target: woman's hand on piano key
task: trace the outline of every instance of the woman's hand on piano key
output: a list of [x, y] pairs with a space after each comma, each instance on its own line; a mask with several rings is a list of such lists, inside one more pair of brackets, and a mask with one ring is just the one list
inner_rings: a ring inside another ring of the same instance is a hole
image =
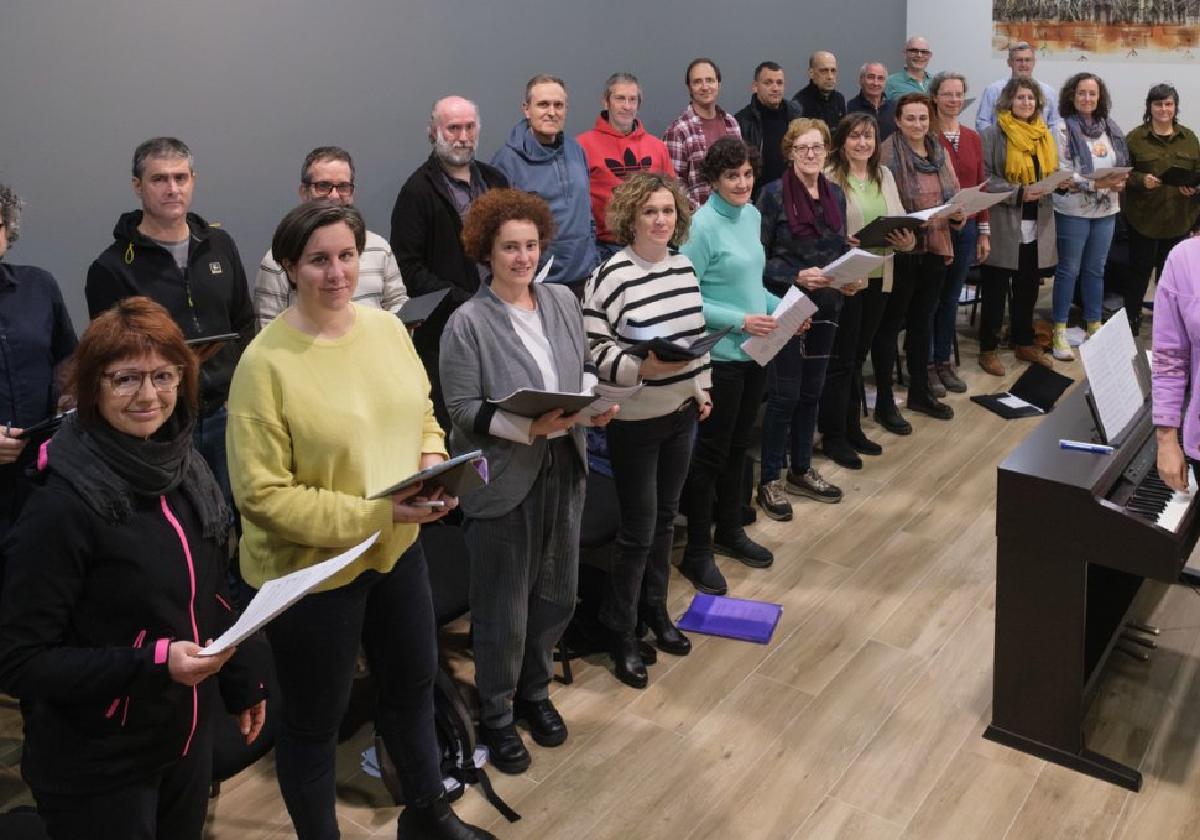
[[1177, 428], [1159, 427], [1156, 431], [1157, 441], [1157, 470], [1161, 479], [1174, 490], [1187, 493], [1189, 486], [1187, 473], [1188, 464], [1181, 448]]

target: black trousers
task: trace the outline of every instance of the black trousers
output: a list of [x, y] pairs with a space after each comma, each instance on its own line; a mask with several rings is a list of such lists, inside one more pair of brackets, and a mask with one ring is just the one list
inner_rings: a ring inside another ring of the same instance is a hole
[[607, 426], [609, 454], [620, 510], [620, 525], [617, 537], [617, 551], [609, 578], [609, 585], [599, 616], [606, 627], [620, 634], [632, 633], [635, 629], [638, 605], [657, 606], [666, 604], [673, 536], [673, 523], [688, 470], [697, 415], [696, 400], [688, 400], [680, 409], [663, 416], [627, 422], [615, 420]]
[[305, 596], [268, 625], [282, 697], [276, 707], [282, 719], [275, 750], [277, 779], [299, 840], [332, 840], [340, 836], [335, 813], [335, 754], [339, 726], [348, 704], [360, 639], [365, 650], [378, 693], [376, 726], [397, 768], [405, 794], [411, 803], [434, 800], [443, 791], [433, 714], [433, 686], [437, 663], [435, 621], [424, 554], [418, 541], [406, 551], [387, 575], [368, 570], [346, 586]]
[[[212, 774], [212, 725], [204, 724], [197, 729], [188, 754], [161, 771], [150, 775], [136, 783], [98, 794], [82, 792], [70, 795], [52, 794], [33, 789], [38, 811], [52, 840], [199, 840], [203, 834]], [[215, 702], [210, 712], [201, 712], [201, 720], [211, 720], [211, 715], [223, 713]]]
[[757, 413], [762, 403], [766, 380], [766, 369], [753, 362], [718, 362], [712, 364], [712, 412], [706, 421], [700, 424], [689, 471], [682, 498], [681, 508], [688, 519], [688, 549], [708, 549], [711, 545], [715, 498], [715, 522], [718, 533], [726, 535], [740, 528], [741, 508], [744, 502], [742, 491], [745, 459]]
[[1011, 328], [1011, 344], [1015, 347], [1032, 345], [1034, 341], [1033, 316], [1039, 288], [1039, 277], [1036, 267], [1036, 243], [1021, 245], [1020, 267], [1017, 271], [986, 265], [981, 268], [980, 352], [996, 351], [998, 344], [998, 336], [1002, 326], [1010, 288], [1012, 295], [1010, 316]]
[[860, 397], [862, 390], [862, 369], [884, 313], [888, 297], [882, 290], [883, 278], [870, 278], [867, 287], [844, 301], [820, 400], [818, 424], [823, 437], [827, 440], [844, 439], [848, 432], [861, 430]]
[[1183, 237], [1160, 239], [1145, 237], [1139, 233], [1127, 222], [1130, 267], [1129, 274], [1129, 284], [1124, 291], [1125, 308], [1134, 334], [1139, 334], [1141, 319], [1142, 303], [1149, 285], [1151, 272], [1156, 271], [1156, 276], [1160, 276], [1166, 259], [1171, 249], [1181, 241]]
[[905, 353], [909, 378], [909, 395], [928, 397], [927, 367], [929, 355], [930, 318], [937, 305], [947, 267], [942, 256], [928, 252], [916, 255], [898, 254], [894, 256], [894, 280], [881, 323], [874, 340], [872, 355], [877, 391], [877, 406], [894, 405], [892, 386], [899, 331], [905, 330]]

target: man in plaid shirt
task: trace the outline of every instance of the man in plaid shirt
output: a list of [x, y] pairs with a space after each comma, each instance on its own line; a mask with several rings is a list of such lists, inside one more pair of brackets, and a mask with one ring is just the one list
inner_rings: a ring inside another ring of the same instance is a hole
[[711, 59], [701, 57], [693, 60], [688, 66], [685, 77], [691, 103], [668, 128], [664, 136], [664, 141], [673, 164], [676, 174], [686, 189], [693, 211], [705, 202], [710, 192], [710, 187], [699, 175], [700, 166], [710, 145], [723, 136], [742, 137], [736, 119], [717, 105], [721, 76], [718, 66]]

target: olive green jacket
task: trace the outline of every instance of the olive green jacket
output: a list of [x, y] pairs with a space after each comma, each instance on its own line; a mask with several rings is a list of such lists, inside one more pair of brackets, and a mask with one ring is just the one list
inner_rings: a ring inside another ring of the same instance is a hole
[[1177, 123], [1174, 133], [1166, 138], [1154, 134], [1149, 124], [1143, 124], [1129, 132], [1126, 138], [1134, 171], [1128, 181], [1122, 205], [1128, 224], [1143, 236], [1156, 239], [1169, 239], [1186, 235], [1200, 214], [1200, 195], [1189, 197], [1182, 195], [1178, 188], [1163, 185], [1149, 191], [1145, 188], [1145, 178], [1147, 174], [1159, 177], [1173, 165], [1200, 172], [1200, 142], [1193, 131]]

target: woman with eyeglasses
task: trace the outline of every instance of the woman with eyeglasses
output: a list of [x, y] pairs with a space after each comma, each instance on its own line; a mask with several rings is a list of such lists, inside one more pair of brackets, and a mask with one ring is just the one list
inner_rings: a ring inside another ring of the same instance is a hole
[[226, 585], [224, 547], [230, 519], [219, 486], [191, 440], [198, 409], [198, 363], [166, 309], [146, 298], [132, 296], [95, 318], [77, 348], [67, 383], [78, 409], [38, 451], [36, 486], [19, 520], [4, 539], [5, 583], [0, 609], [0, 688], [22, 700], [25, 740], [21, 768], [51, 838], [202, 837], [212, 773], [214, 720], [223, 709], [237, 716], [246, 743], [256, 740], [266, 718], [264, 651], [253, 641], [215, 656], [199, 656], [200, 647], [221, 634], [235, 619]]
[[820, 269], [848, 251], [846, 231], [846, 199], [843, 190], [823, 173], [830, 142], [829, 130], [822, 120], [802, 118], [791, 121], [781, 143], [784, 159], [790, 163], [781, 178], [766, 185], [758, 199], [766, 261], [763, 275], [765, 288], [781, 297], [795, 284], [818, 307], [808, 332], [791, 338], [768, 365], [767, 400], [762, 429], [760, 481], [756, 501], [771, 519], [791, 521], [793, 513], [788, 494], [830, 504], [840, 502], [843, 491], [825, 479], [811, 463], [819, 402], [844, 296], [855, 294], [865, 283], [859, 280], [835, 290]]
[[1129, 237], [1130, 286], [1125, 290], [1125, 307], [1134, 335], [1140, 333], [1142, 304], [1149, 284], [1151, 271], [1161, 278], [1167, 255], [1191, 230], [1200, 212], [1197, 186], [1164, 183], [1163, 177], [1171, 168], [1179, 168], [1200, 178], [1200, 142], [1193, 131], [1179, 122], [1179, 93], [1172, 84], [1162, 83], [1152, 86], [1147, 94], [1143, 123], [1128, 134], [1127, 141], [1132, 171], [1122, 205]]
[[[883, 315], [893, 281], [893, 262], [889, 261], [868, 275], [865, 286], [860, 292], [844, 300], [820, 402], [819, 423], [822, 452], [837, 464], [850, 469], [862, 469], [862, 454], [876, 456], [882, 454], [882, 446], [866, 437], [861, 425], [860, 397], [862, 390], [862, 368]], [[833, 149], [826, 170], [827, 176], [842, 188], [846, 196], [846, 228], [856, 233], [881, 216], [899, 216], [905, 213], [891, 171], [881, 163], [877, 121], [871, 114], [851, 112], [838, 124], [832, 139]], [[916, 247], [916, 237], [911, 230], [897, 230], [888, 236], [890, 249], [872, 249], [882, 255], [889, 250], [907, 253]]]
[[493, 836], [459, 821], [445, 798], [433, 713], [433, 684], [437, 666], [435, 622], [425, 557], [417, 539], [420, 525], [441, 519], [457, 501], [416, 485], [381, 499], [372, 495], [447, 457], [442, 432], [434, 417], [429, 382], [404, 325], [391, 313], [353, 303], [366, 227], [357, 209], [327, 201], [310, 201], [291, 210], [276, 228], [271, 247], [294, 289], [295, 301], [261, 331], [244, 353], [231, 384], [227, 438], [234, 495], [242, 515], [241, 570], [252, 588], [327, 559], [379, 533], [374, 546], [267, 624], [281, 692], [275, 759], [278, 782], [298, 838], [337, 838], [335, 757], [339, 727], [347, 706], [361, 642], [377, 689], [376, 729], [394, 760], [406, 799], [398, 835], [461, 840]]
[[[944, 397], [947, 392], [964, 393], [968, 386], [959, 376], [951, 360], [960, 297], [968, 271], [974, 263], [986, 261], [990, 248], [990, 228], [988, 211], [984, 210], [976, 216], [966, 219], [960, 228], [950, 230], [954, 260], [949, 264], [931, 324], [931, 352], [928, 380], [931, 393], [936, 397]], [[964, 105], [967, 86], [965, 77], [958, 73], [942, 72], [931, 79], [929, 94], [934, 107], [935, 133], [953, 167], [961, 189], [979, 186], [985, 181], [981, 140], [978, 133], [958, 121]]]
[[29, 490], [25, 472], [35, 456], [23, 434], [24, 429], [50, 417], [70, 402], [60, 397], [59, 381], [64, 363], [73, 351], [78, 340], [55, 277], [40, 268], [13, 264], [2, 260], [20, 235], [22, 200], [9, 186], [0, 183], [0, 349], [0, 449], [0, 538], [16, 519]]
[[[955, 415], [952, 408], [938, 399], [930, 390], [927, 367], [931, 316], [936, 308], [945, 274], [954, 257], [950, 230], [962, 226], [961, 214], [950, 218], [932, 221], [920, 230], [917, 249], [894, 257], [894, 283], [881, 325], [876, 335], [872, 352], [876, 383], [875, 419], [887, 430], [898, 435], [912, 434], [912, 427], [896, 407], [892, 386], [899, 332], [905, 331], [905, 354], [909, 373], [907, 407], [939, 420], [950, 420]], [[925, 94], [912, 93], [900, 97], [896, 107], [898, 131], [882, 143], [881, 160], [893, 174], [906, 213], [929, 209], [948, 202], [959, 189], [958, 179], [943, 146], [931, 136], [932, 102]]]

